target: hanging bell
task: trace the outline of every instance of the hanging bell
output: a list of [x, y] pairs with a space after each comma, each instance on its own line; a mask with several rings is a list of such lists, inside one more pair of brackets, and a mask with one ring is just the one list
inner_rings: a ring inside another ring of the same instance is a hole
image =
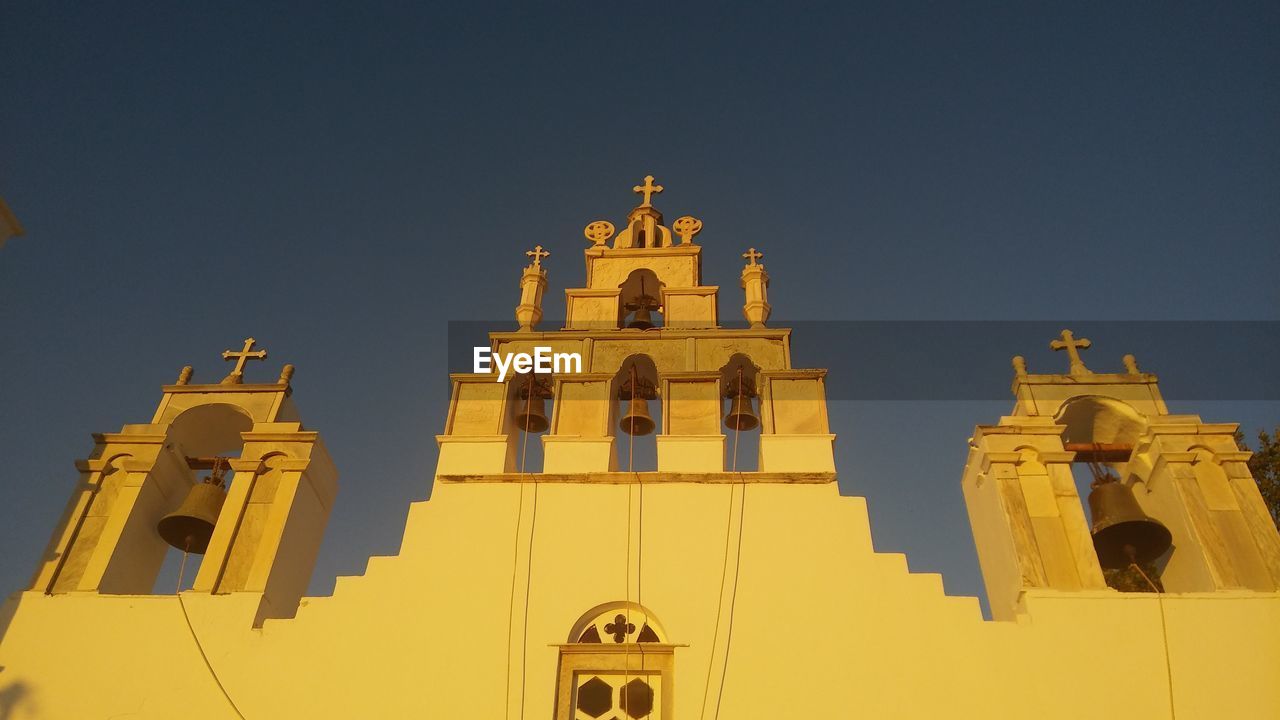
[[1111, 569], [1127, 568], [1131, 563], [1145, 564], [1163, 555], [1172, 545], [1172, 534], [1162, 523], [1144, 513], [1129, 487], [1114, 479], [1095, 481], [1088, 499], [1092, 520], [1092, 536], [1101, 567]]
[[635, 310], [631, 320], [627, 325], [627, 328], [647, 330], [655, 326], [652, 320], [651, 308], [647, 305], [641, 303]]
[[545, 401], [540, 393], [534, 390], [532, 398], [519, 399], [513, 418], [516, 425], [526, 433], [541, 433], [547, 430], [549, 426], [545, 411]]
[[207, 477], [203, 482], [194, 485], [178, 509], [162, 518], [157, 525], [158, 532], [166, 542], [177, 549], [196, 554], [205, 554], [227, 492], [219, 482]]
[[620, 428], [625, 432], [634, 436], [641, 436], [650, 434], [655, 429], [655, 425], [649, 413], [647, 400], [640, 393], [633, 393], [629, 401], [629, 408], [627, 414], [620, 420]]
[[759, 426], [759, 419], [752, 409], [751, 396], [743, 394], [733, 398], [729, 412], [724, 418], [725, 424], [729, 429], [740, 431], [749, 431]]

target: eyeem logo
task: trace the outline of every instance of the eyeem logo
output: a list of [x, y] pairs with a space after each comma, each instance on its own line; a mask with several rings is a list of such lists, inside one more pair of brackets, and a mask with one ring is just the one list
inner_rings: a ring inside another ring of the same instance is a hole
[[582, 361], [579, 353], [552, 353], [550, 347], [536, 346], [532, 355], [525, 353], [494, 354], [489, 347], [474, 346], [474, 355], [473, 372], [477, 374], [488, 374], [495, 365], [498, 371], [496, 382], [503, 382], [509, 370], [519, 374], [532, 372], [536, 374], [565, 373], [582, 373]]

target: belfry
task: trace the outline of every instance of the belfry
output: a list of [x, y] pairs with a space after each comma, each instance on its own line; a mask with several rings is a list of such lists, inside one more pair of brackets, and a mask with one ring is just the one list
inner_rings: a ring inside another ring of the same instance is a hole
[[[223, 355], [232, 371], [199, 383], [189, 365], [163, 391], [152, 420], [98, 435], [31, 582], [4, 605], [0, 658], [0, 717], [193, 719], [368, 718], [623, 720], [825, 718], [1124, 718], [1181, 720], [1280, 717], [1280, 540], [1230, 426], [1168, 411], [1155, 377], [1125, 355], [1121, 373], [1088, 369], [1080, 353], [1092, 344], [1065, 329], [1051, 347], [1067, 351], [1068, 373], [1034, 374], [1015, 356], [1012, 413], [974, 431], [960, 481], [994, 619], [985, 621], [976, 598], [947, 596], [939, 575], [909, 572], [904, 555], [874, 551], [866, 500], [839, 493], [824, 369], [792, 367], [791, 330], [770, 325], [769, 276], [757, 247], [716, 237], [708, 257], [742, 259], [738, 321], [720, 322], [719, 287], [703, 284], [702, 220], [684, 215], [668, 225], [655, 205], [667, 190], [650, 175], [633, 189], [640, 199], [619, 227], [602, 218], [585, 225], [584, 284], [566, 288], [563, 327], [542, 328], [549, 273], [567, 252], [547, 239], [526, 252], [512, 326], [487, 333], [491, 355], [533, 354], [538, 347], [582, 359], [575, 370], [453, 373], [430, 500], [411, 503], [398, 554], [371, 557], [363, 575], [339, 578], [331, 597], [304, 595], [338, 491], [337, 471], [317, 431], [304, 427], [293, 401], [293, 365], [269, 383], [252, 380], [268, 356], [253, 337]], [[1141, 593], [1109, 588], [1104, 571], [1132, 566], [1151, 582]], [[163, 563], [179, 555], [190, 585], [156, 588]], [[1076, 463], [1096, 473], [1092, 496], [1082, 500], [1071, 475]], [[653, 461], [638, 462], [638, 440], [651, 437]], [[902, 457], [903, 482], [912, 477], [912, 457]]]

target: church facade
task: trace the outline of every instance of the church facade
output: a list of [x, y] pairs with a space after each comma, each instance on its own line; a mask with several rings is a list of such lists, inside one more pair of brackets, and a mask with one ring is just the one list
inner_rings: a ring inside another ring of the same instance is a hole
[[[363, 576], [340, 577], [331, 597], [304, 596], [339, 482], [320, 434], [304, 426], [291, 400], [291, 365], [273, 382], [248, 382], [249, 362], [266, 358], [253, 339], [223, 357], [236, 363], [220, 383], [195, 383], [189, 366], [164, 391], [152, 420], [98, 435], [28, 588], [11, 595], [0, 614], [0, 716], [10, 720], [356, 718], [621, 720], [827, 718], [1116, 718], [1203, 720], [1280, 718], [1280, 538], [1233, 437], [1235, 426], [1169, 413], [1156, 380], [1127, 355], [1121, 373], [1093, 372], [1079, 355], [1089, 342], [1066, 331], [1056, 343], [1071, 359], [1065, 374], [1033, 374], [1015, 357], [1012, 412], [975, 430], [961, 480], [993, 616], [985, 621], [975, 598], [946, 596], [938, 575], [911, 573], [902, 555], [874, 551], [865, 500], [839, 494], [822, 370], [792, 367], [790, 330], [769, 326], [768, 275], [755, 248], [743, 253], [743, 327], [721, 326], [717, 287], [703, 285], [699, 219], [685, 216], [666, 226], [649, 176], [621, 230], [603, 219], [586, 226], [585, 286], [567, 289], [565, 328], [540, 330], [548, 253], [535, 247], [521, 277], [516, 330], [490, 333], [493, 355], [548, 349], [582, 358], [580, 373], [454, 373], [431, 499], [411, 505], [399, 554], [371, 558]], [[184, 551], [194, 579], [180, 594], [152, 592], [168, 553]], [[1107, 586], [1104, 568], [1150, 567], [1161, 567], [1148, 592], [1120, 592]], [[1099, 470], [1087, 514], [1070, 469], [1080, 462]], [[635, 437], [655, 434], [656, 471], [634, 468]], [[742, 434], [753, 434], [754, 468], [739, 470]], [[530, 444], [541, 447], [541, 468], [528, 467]]]

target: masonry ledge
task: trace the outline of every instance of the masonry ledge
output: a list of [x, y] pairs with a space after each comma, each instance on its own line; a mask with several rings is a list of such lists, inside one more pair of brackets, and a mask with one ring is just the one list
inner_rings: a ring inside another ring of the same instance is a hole
[[510, 482], [630, 484], [682, 483], [727, 484], [825, 484], [836, 482], [837, 474], [833, 472], [658, 472], [593, 472], [571, 473], [521, 473], [517, 472], [478, 474], [443, 474], [435, 476], [438, 481], [453, 483], [501, 483]]

